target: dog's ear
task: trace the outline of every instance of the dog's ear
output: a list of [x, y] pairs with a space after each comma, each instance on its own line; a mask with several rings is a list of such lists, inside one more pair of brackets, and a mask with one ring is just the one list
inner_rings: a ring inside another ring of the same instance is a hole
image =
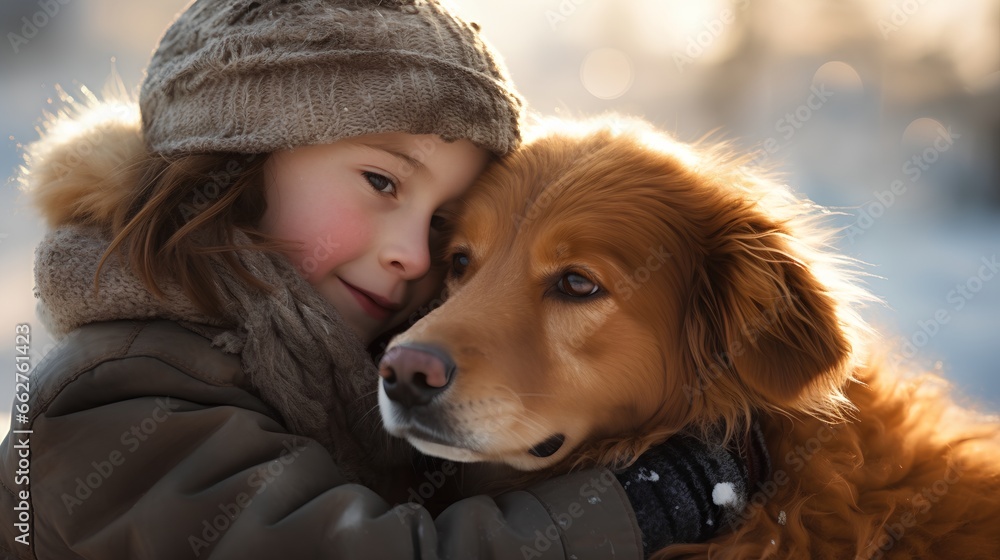
[[695, 267], [693, 290], [685, 320], [685, 332], [698, 385], [703, 388], [718, 384], [723, 392], [752, 390], [754, 405], [785, 409], [824, 409], [833, 403], [818, 403], [811, 395], [827, 399], [838, 392], [845, 379], [845, 364], [851, 352], [851, 343], [839, 316], [835, 298], [814, 274], [812, 263], [803, 259], [800, 242], [785, 232], [780, 224], [752, 207], [743, 206], [743, 211], [719, 213], [721, 223], [712, 223], [705, 247], [706, 254], [702, 265]]

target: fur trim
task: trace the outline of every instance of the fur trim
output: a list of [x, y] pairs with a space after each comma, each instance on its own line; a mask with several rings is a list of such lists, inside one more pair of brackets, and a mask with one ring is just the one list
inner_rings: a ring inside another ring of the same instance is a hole
[[46, 114], [46, 121], [38, 129], [41, 138], [27, 147], [19, 178], [22, 190], [27, 191], [51, 229], [65, 225], [90, 225], [106, 230], [110, 228], [114, 214], [128, 207], [134, 194], [138, 178], [131, 176], [137, 162], [149, 155], [142, 135], [138, 104], [126, 95], [119, 79], [106, 93], [103, 101], [85, 88], [81, 88], [82, 101], [75, 99], [60, 89], [60, 96], [66, 106], [56, 114]]

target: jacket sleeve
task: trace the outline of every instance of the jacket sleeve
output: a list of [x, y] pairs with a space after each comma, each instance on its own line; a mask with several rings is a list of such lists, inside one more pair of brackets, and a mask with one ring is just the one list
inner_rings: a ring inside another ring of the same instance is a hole
[[[493, 498], [479, 496], [455, 502], [436, 518], [417, 504], [390, 505], [366, 487], [346, 482], [327, 451], [317, 442], [287, 433], [255, 396], [234, 386], [210, 385], [152, 357], [132, 357], [104, 362], [76, 377], [35, 417], [31, 427], [31, 499], [33, 511], [33, 547], [36, 558], [202, 558], [225, 559], [279, 558], [422, 559], [642, 558], [641, 544], [633, 513], [620, 485], [608, 471], [591, 470], [552, 479], [538, 486]], [[11, 439], [0, 450], [5, 470], [10, 469]], [[138, 387], [136, 371], [141, 371], [144, 387]]]

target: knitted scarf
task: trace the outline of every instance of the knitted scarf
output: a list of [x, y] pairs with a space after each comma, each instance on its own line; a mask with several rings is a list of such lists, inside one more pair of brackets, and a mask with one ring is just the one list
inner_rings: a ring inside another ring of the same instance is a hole
[[[400, 463], [407, 451], [404, 444], [388, 443], [377, 409], [377, 370], [362, 342], [333, 307], [306, 282], [283, 256], [260, 250], [240, 250], [235, 256], [249, 272], [275, 289], [267, 295], [247, 285], [225, 266], [218, 266], [219, 290], [226, 313], [222, 319], [205, 316], [184, 296], [179, 286], [167, 279], [158, 282], [165, 295], [161, 300], [149, 292], [117, 255], [108, 259], [101, 270], [99, 290], [94, 292], [94, 279], [98, 264], [110, 242], [98, 229], [68, 224], [49, 232], [36, 250], [35, 278], [38, 316], [56, 339], [87, 323], [99, 321], [165, 319], [222, 327], [211, 343], [226, 353], [238, 354], [249, 382], [262, 400], [280, 414], [290, 432], [311, 438], [328, 447], [345, 476], [354, 481], [367, 482], [373, 467]], [[234, 241], [239, 246], [251, 246], [251, 240], [237, 231]]]

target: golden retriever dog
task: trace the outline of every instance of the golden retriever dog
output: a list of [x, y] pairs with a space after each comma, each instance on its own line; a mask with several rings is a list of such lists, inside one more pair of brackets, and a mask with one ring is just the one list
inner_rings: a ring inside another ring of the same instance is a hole
[[858, 307], [872, 300], [858, 284], [854, 265], [833, 251], [819, 221], [824, 212], [721, 148], [684, 145], [638, 121], [610, 117], [587, 122], [549, 124], [512, 156], [492, 166], [470, 194], [450, 242], [448, 300], [390, 343], [382, 362], [380, 404], [386, 428], [425, 453], [458, 461], [503, 463], [522, 471], [560, 472], [586, 465], [620, 466], [679, 431], [704, 436], [720, 423], [728, 428], [727, 438], [742, 438], [751, 418], [758, 418], [774, 465], [770, 476], [757, 485], [742, 516], [708, 543], [671, 545], [655, 557], [864, 559], [887, 558], [1000, 558], [1000, 422], [954, 405], [945, 382], [931, 373], [908, 373], [878, 356], [878, 340], [858, 315]]

